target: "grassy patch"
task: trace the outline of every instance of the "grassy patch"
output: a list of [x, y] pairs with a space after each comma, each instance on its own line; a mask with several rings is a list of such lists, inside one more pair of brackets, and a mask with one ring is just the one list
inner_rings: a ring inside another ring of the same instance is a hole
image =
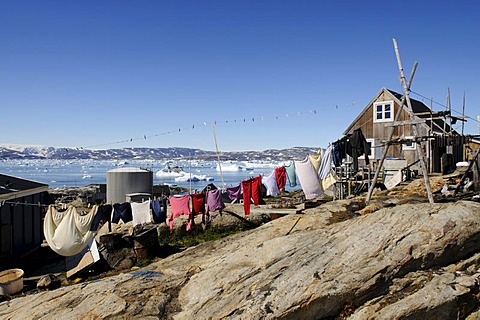
[[178, 246], [189, 247], [197, 245], [204, 242], [212, 241], [220, 239], [236, 233], [252, 229], [252, 227], [245, 224], [238, 224], [240, 225], [221, 227], [212, 227], [204, 229], [200, 226], [194, 226], [191, 231], [185, 232], [181, 231], [173, 233], [168, 232], [164, 232], [159, 235], [159, 241], [160, 245]]

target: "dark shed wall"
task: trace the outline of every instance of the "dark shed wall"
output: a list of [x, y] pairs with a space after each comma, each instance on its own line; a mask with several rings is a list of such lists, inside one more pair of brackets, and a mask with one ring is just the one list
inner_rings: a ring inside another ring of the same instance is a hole
[[24, 205], [24, 203], [33, 204], [40, 203], [44, 203], [44, 193], [40, 193], [23, 197], [7, 201], [19, 203], [17, 204], [5, 204], [0, 207], [0, 258], [6, 258], [14, 256], [20, 256], [40, 246], [43, 240], [43, 217], [44, 207], [40, 206]]

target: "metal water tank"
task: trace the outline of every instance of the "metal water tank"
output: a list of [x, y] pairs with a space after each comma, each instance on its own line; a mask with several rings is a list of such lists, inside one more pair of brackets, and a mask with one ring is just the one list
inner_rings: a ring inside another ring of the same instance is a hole
[[152, 194], [153, 190], [153, 173], [151, 170], [129, 167], [113, 169], [107, 172], [107, 203], [111, 204], [118, 203], [122, 203], [126, 201], [126, 195], [134, 193], [145, 193]]

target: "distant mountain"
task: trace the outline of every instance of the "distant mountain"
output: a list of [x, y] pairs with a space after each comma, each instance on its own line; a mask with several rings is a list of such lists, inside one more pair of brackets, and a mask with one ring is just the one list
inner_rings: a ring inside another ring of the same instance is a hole
[[[191, 158], [207, 160], [216, 160], [217, 156], [215, 152], [198, 149], [177, 147], [163, 148], [128, 148], [116, 149], [94, 150], [79, 148], [61, 148], [41, 146], [23, 145], [12, 145], [0, 144], [0, 158], [5, 160], [10, 159], [83, 159], [109, 160], [134, 159], [159, 160], [168, 159]], [[319, 148], [305, 147], [295, 147], [287, 149], [272, 149], [261, 151], [242, 151], [222, 152], [220, 155], [223, 160], [250, 161], [251, 160], [280, 160], [302, 159], [308, 154], [314, 154]]]

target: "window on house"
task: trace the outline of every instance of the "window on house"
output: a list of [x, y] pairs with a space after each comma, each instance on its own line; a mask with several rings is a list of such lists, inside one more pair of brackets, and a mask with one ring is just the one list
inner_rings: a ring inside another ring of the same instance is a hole
[[415, 141], [414, 143], [413, 136], [405, 136], [407, 137], [403, 137], [409, 141], [407, 142], [402, 144], [402, 150], [415, 150], [417, 145]]
[[380, 102], [374, 103], [374, 122], [382, 122], [393, 121], [394, 109], [394, 105], [393, 101], [383, 101], [385, 102]]
[[[367, 138], [366, 140], [370, 148], [370, 153], [368, 155], [369, 160], [375, 159], [375, 139], [371, 138]], [[365, 159], [365, 155], [363, 155], [358, 158], [360, 159]]]

